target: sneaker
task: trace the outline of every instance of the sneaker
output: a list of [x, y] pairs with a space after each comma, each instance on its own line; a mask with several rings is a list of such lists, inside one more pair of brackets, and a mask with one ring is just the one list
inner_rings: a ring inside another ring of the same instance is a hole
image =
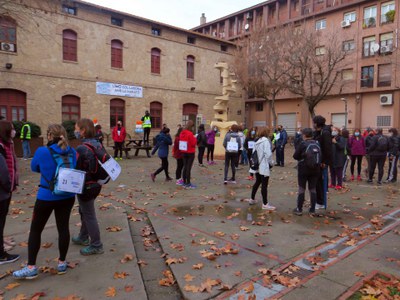
[[266, 205], [262, 204], [262, 209], [265, 210], [272, 211], [276, 210], [276, 207], [273, 206], [268, 203]]
[[335, 188], [335, 185], [331, 184], [327, 187], [330, 188]]
[[250, 204], [248, 205], [253, 205], [257, 203], [257, 200], [253, 199], [247, 199], [244, 201], [246, 201]]
[[185, 189], [195, 189], [198, 187], [195, 185], [190, 183], [190, 184], [185, 185]]
[[8, 252], [3, 252], [5, 253], [1, 256], [0, 257], [0, 265], [10, 263], [17, 261], [20, 257], [20, 255], [10, 254], [6, 253]]
[[205, 168], [206, 166], [203, 164], [199, 164], [199, 167]]
[[368, 183], [372, 183], [373, 182], [372, 179], [368, 179], [367, 182]]
[[232, 179], [232, 178], [227, 181], [232, 184], [236, 184], [236, 183], [235, 179]]
[[151, 173], [150, 176], [152, 181], [155, 182], [156, 175], [153, 173]]
[[59, 261], [58, 264], [57, 269], [57, 273], [58, 275], [62, 275], [66, 273], [67, 272], [68, 264], [65, 260], [64, 262]]
[[253, 176], [249, 176], [248, 175], [247, 180], [254, 180], [254, 177]]
[[382, 185], [382, 182], [380, 181], [377, 182], [378, 185]]
[[362, 179], [360, 175], [357, 176], [357, 181], [362, 181]]
[[351, 181], [354, 181], [354, 175], [351, 175]]
[[315, 209], [325, 209], [325, 206], [324, 205], [316, 204], [315, 207]]
[[176, 181], [176, 185], [177, 185], [181, 186], [185, 184], [184, 183], [183, 179], [180, 179]]
[[213, 162], [212, 160], [211, 165], [216, 165], [217, 164], [214, 160]]
[[298, 209], [300, 208], [296, 208], [293, 210], [293, 214], [298, 216], [302, 216], [302, 214], [303, 214], [301, 210]]
[[104, 252], [103, 248], [101, 247], [97, 248], [92, 246], [88, 246], [86, 247], [81, 249], [80, 252], [81, 254], [85, 256], [97, 254], [103, 254]]
[[173, 179], [171, 177], [167, 177], [165, 181], [172, 181]]
[[36, 278], [38, 275], [38, 270], [36, 266], [30, 267], [26, 266], [20, 270], [13, 272], [13, 277], [16, 279], [26, 279], [28, 280]]
[[72, 239], [71, 239], [73, 243], [77, 245], [88, 246], [90, 243], [88, 238], [86, 239], [82, 239], [78, 236], [79, 237], [72, 237]]
[[337, 190], [341, 190], [343, 187], [339, 185], [338, 185], [334, 188]]
[[227, 180], [224, 180], [224, 185], [225, 185], [229, 182]]

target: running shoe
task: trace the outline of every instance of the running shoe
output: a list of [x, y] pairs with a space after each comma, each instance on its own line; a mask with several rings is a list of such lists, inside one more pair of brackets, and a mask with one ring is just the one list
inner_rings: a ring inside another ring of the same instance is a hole
[[103, 248], [102, 247], [96, 248], [98, 247], [88, 246], [86, 247], [81, 249], [80, 252], [82, 255], [86, 256], [98, 254], [103, 254], [104, 252]]
[[36, 266], [31, 267], [27, 266], [26, 266], [20, 270], [13, 272], [13, 277], [16, 279], [26, 279], [28, 280], [36, 278], [38, 275], [38, 270]]
[[62, 275], [66, 273], [67, 272], [68, 264], [65, 260], [64, 262], [59, 261], [58, 264], [57, 269], [57, 273], [58, 275]]
[[276, 210], [276, 207], [273, 206], [268, 203], [266, 205], [262, 204], [262, 209], [265, 210], [272, 211]]
[[0, 257], [0, 265], [10, 263], [17, 261], [20, 257], [20, 255], [8, 254], [7, 252], [3, 252], [5, 253], [1, 256]]
[[72, 239], [71, 239], [74, 244], [79, 245], [88, 246], [89, 244], [90, 243], [88, 238], [84, 239], [83, 239], [78, 236], [76, 237], [72, 237]]

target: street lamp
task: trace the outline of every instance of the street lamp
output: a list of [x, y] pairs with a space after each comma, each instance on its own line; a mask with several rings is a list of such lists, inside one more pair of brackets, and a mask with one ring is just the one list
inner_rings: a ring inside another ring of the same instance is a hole
[[347, 102], [347, 98], [341, 98], [342, 102], [343, 100], [345, 104], [345, 124], [344, 128], [347, 128], [348, 119], [348, 115]]

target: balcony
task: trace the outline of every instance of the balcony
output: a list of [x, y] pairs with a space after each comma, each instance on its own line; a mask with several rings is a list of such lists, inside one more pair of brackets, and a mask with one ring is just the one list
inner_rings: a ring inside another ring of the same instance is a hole
[[395, 10], [391, 10], [386, 13], [382, 15], [381, 16], [381, 20], [380, 18], [381, 24], [382, 25], [387, 24], [394, 23], [395, 15]]
[[370, 18], [365, 18], [363, 21], [363, 28], [371, 28], [376, 27], [376, 17], [368, 17]]

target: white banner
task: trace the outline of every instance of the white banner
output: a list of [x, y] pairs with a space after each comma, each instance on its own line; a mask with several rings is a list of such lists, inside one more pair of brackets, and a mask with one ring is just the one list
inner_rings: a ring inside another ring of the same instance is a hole
[[96, 93], [98, 94], [109, 95], [122, 96], [136, 98], [143, 98], [143, 88], [139, 86], [126, 85], [114, 83], [100, 82], [96, 82]]

